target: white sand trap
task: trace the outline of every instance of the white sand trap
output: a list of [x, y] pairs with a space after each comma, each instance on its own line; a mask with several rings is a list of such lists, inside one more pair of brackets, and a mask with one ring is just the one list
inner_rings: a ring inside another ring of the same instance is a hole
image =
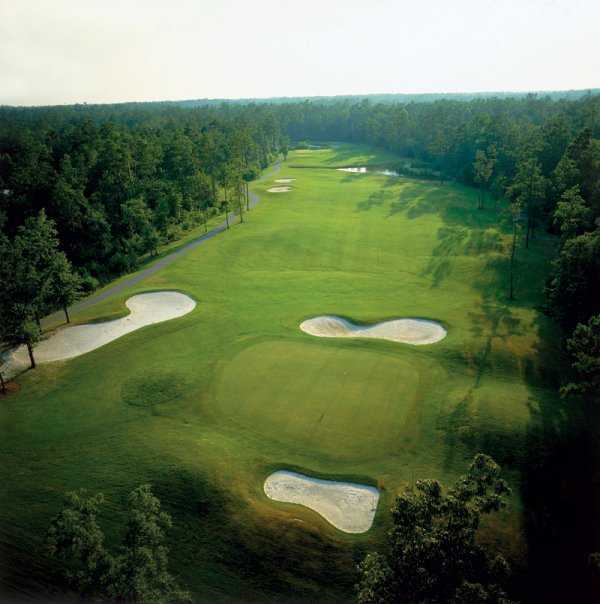
[[281, 179], [276, 179], [274, 182], [283, 184], [290, 183], [296, 180], [295, 178], [283, 178]]
[[264, 492], [271, 499], [276, 501], [300, 504], [317, 512], [339, 530], [349, 533], [362, 533], [368, 531], [372, 526], [379, 499], [379, 491], [374, 487], [352, 483], [317, 479], [297, 473], [288, 471], [277, 471], [266, 478], [264, 485]]
[[[184, 315], [192, 311], [197, 306], [193, 299], [182, 293], [170, 291], [136, 294], [125, 302], [131, 313], [125, 317], [109, 321], [64, 327], [52, 333], [35, 347], [34, 356], [37, 363], [44, 363], [72, 358], [87, 353], [127, 334], [148, 325], [170, 320]], [[29, 357], [25, 346], [20, 346], [11, 352], [6, 363], [0, 369], [6, 377], [11, 377], [29, 367]]]
[[291, 191], [291, 187], [287, 186], [280, 186], [276, 187], [272, 187], [266, 190], [269, 192], [272, 193], [282, 193]]
[[320, 337], [354, 337], [375, 338], [416, 345], [432, 344], [446, 338], [447, 332], [439, 323], [427, 320], [406, 318], [387, 321], [371, 325], [357, 325], [341, 317], [325, 315], [306, 320], [300, 324], [300, 329], [308, 334]]
[[352, 173], [359, 173], [364, 174], [362, 173], [367, 173], [367, 168], [365, 167], [347, 167], [345, 168], [339, 168], [336, 170], [340, 171]]

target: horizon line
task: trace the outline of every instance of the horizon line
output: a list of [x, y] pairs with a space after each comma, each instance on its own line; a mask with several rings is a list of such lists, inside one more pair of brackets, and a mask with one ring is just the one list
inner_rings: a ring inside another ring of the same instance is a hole
[[176, 99], [172, 98], [141, 100], [122, 100], [98, 102], [79, 101], [51, 104], [13, 104], [0, 102], [0, 108], [46, 108], [80, 106], [100, 106], [134, 104], [202, 102], [245, 102], [277, 100], [293, 100], [297, 99], [301, 100], [383, 96], [413, 97], [417, 96], [488, 95], [526, 95], [566, 93], [587, 93], [594, 94], [600, 92], [600, 86], [597, 87], [572, 88], [526, 89], [520, 90], [514, 89], [496, 90], [456, 91], [415, 92], [382, 92], [348, 93], [313, 95], [276, 95], [249, 97], [245, 96], [235, 97], [190, 97]]

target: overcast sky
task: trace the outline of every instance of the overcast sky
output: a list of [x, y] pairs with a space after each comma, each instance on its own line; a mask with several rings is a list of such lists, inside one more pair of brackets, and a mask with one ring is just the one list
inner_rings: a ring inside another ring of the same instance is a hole
[[0, 0], [0, 104], [49, 104], [177, 99], [325, 95], [394, 92], [436, 92], [574, 89], [600, 87], [600, 0], [238, 0]]

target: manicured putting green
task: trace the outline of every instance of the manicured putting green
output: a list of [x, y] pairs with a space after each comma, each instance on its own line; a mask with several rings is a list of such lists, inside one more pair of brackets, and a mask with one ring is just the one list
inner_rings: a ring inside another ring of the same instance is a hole
[[434, 359], [414, 361], [359, 348], [322, 347], [307, 343], [274, 341], [262, 343], [243, 349], [225, 365], [219, 377], [214, 403], [223, 415], [260, 433], [267, 439], [282, 442], [287, 446], [299, 447], [312, 453], [351, 459], [361, 456], [384, 456], [397, 448], [399, 435], [404, 431], [415, 406], [422, 404], [419, 385], [422, 380], [444, 381], [446, 375]]

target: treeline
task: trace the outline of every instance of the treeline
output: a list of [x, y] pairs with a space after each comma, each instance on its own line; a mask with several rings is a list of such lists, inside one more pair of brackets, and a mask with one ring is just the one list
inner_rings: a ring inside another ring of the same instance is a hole
[[234, 208], [243, 213], [243, 202], [247, 195], [247, 183], [269, 164], [282, 147], [283, 141], [278, 125], [269, 113], [234, 116], [182, 111], [171, 114], [158, 111], [124, 111], [115, 116], [109, 109], [102, 109], [90, 116], [82, 117], [75, 107], [33, 110], [3, 109], [0, 113], [0, 226], [7, 237], [14, 238], [20, 226], [43, 210], [56, 227], [61, 249], [79, 272], [89, 289], [117, 274], [134, 269], [143, 255], [155, 252], [160, 244], [180, 237], [182, 231], [207, 221], [212, 214]]

